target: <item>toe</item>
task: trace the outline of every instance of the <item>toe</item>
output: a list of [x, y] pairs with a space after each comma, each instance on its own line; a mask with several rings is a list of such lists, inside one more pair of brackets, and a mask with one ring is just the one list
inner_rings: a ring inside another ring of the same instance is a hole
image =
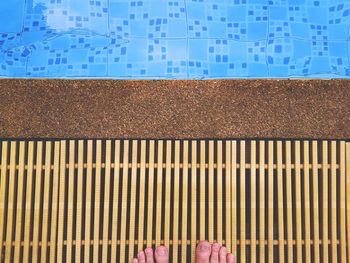
[[138, 262], [141, 263], [146, 263], [145, 253], [142, 251], [141, 250], [138, 254]]
[[227, 263], [234, 263], [235, 261], [235, 256], [234, 255], [230, 253], [230, 254], [227, 255]]
[[157, 263], [168, 263], [169, 261], [169, 254], [167, 248], [163, 246], [160, 246], [156, 248], [155, 253], [155, 258]]
[[212, 263], [218, 263], [219, 261], [219, 255], [220, 245], [218, 243], [214, 243], [212, 246], [211, 260], [209, 261]]
[[146, 258], [146, 262], [149, 263], [154, 263], [153, 249], [151, 248], [146, 248], [145, 252]]
[[134, 258], [132, 262], [133, 263], [138, 263], [138, 259]]
[[201, 241], [203, 242], [200, 242], [196, 249], [196, 263], [208, 263], [212, 248], [211, 247], [210, 243], [206, 241]]
[[219, 262], [222, 263], [226, 263], [227, 254], [227, 250], [226, 247], [221, 247], [219, 253]]

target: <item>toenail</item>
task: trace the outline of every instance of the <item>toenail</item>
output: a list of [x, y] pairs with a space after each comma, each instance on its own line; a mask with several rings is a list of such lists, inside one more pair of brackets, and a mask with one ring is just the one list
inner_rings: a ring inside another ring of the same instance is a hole
[[139, 252], [138, 255], [139, 258], [144, 259], [144, 253], [143, 252]]
[[221, 247], [220, 252], [221, 250], [221, 252], [226, 254], [227, 252], [227, 248], [225, 247]]
[[163, 247], [158, 247], [157, 252], [157, 253], [159, 256], [163, 256], [166, 255], [166, 249]]
[[214, 243], [213, 246], [213, 251], [215, 252], [219, 252], [220, 246], [218, 243]]
[[146, 248], [145, 252], [147, 255], [151, 255], [153, 253], [153, 249], [151, 248]]
[[235, 258], [233, 254], [228, 254], [227, 259], [230, 260], [234, 260]]
[[135, 257], [133, 260], [133, 263], [138, 263], [138, 261]]

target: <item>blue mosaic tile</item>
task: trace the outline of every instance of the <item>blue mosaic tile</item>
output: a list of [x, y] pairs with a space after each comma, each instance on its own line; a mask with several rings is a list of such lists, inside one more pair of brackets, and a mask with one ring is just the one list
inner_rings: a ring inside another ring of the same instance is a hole
[[346, 0], [12, 0], [0, 2], [0, 77], [89, 78], [201, 78], [287, 78], [291, 77], [322, 78], [349, 78], [350, 30], [350, 1]]

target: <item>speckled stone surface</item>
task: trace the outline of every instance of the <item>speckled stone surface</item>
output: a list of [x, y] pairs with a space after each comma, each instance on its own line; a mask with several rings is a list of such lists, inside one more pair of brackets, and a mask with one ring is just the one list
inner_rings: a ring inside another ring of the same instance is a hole
[[5, 138], [180, 138], [305, 138], [350, 139], [350, 81], [346, 80], [167, 80], [154, 81], [132, 80], [19, 80], [1, 79], [0, 84], [0, 137]]

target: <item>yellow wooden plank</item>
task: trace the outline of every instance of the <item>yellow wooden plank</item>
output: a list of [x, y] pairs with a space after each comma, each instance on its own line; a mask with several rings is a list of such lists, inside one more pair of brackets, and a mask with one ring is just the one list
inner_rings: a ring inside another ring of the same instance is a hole
[[322, 223], [323, 249], [322, 248], [324, 262], [328, 262], [329, 259], [328, 254], [328, 239], [329, 241], [328, 232], [328, 179], [328, 142], [323, 140], [322, 145], [322, 187], [323, 185], [322, 192], [322, 201], [323, 207], [322, 212], [323, 210], [322, 217]]
[[196, 234], [196, 230], [197, 226], [196, 222], [197, 218], [197, 141], [193, 140], [192, 142], [191, 149], [191, 262], [195, 262], [195, 258], [196, 242], [197, 239]]
[[40, 140], [40, 142], [37, 142], [37, 147], [36, 172], [35, 193], [34, 209], [33, 230], [33, 237], [32, 258], [32, 262], [36, 262], [38, 261], [39, 245], [39, 237], [40, 217], [41, 197], [41, 193], [42, 171], [42, 154], [43, 144]]
[[292, 181], [291, 176], [292, 178], [291, 169], [291, 144], [290, 140], [285, 142], [286, 152], [286, 184], [286, 193], [287, 221], [287, 244], [288, 262], [293, 262], [293, 226], [292, 207], [293, 207], [292, 200]]
[[149, 181], [148, 188], [148, 197], [147, 218], [147, 243], [146, 245], [148, 248], [152, 247], [152, 241], [153, 227], [154, 229], [153, 222], [153, 214], [154, 194], [154, 156], [155, 144], [153, 139], [149, 143], [149, 160], [148, 177]]
[[294, 146], [295, 144], [295, 150], [294, 154], [295, 158], [295, 186], [296, 218], [296, 240], [297, 258], [297, 262], [302, 262], [302, 223], [301, 218], [302, 220], [301, 203], [301, 178], [300, 151], [300, 141], [295, 141]]
[[174, 168], [174, 191], [173, 212], [173, 262], [178, 262], [178, 248], [179, 242], [178, 238], [179, 234], [179, 198], [180, 176], [180, 141], [176, 140], [175, 143], [175, 150], [174, 163], [175, 161]]
[[336, 163], [337, 152], [336, 141], [332, 141], [331, 144], [331, 237], [332, 257], [332, 261], [333, 263], [337, 262], [337, 208], [337, 161]]
[[104, 195], [104, 199], [103, 226], [103, 234], [102, 255], [102, 262], [107, 262], [108, 260], [108, 254], [109, 232], [109, 220], [110, 212], [109, 214], [110, 200], [110, 196], [111, 174], [111, 140], [107, 140], [106, 142], [105, 163], [105, 178]]
[[145, 201], [145, 187], [146, 181], [145, 177], [146, 161], [146, 141], [142, 139], [141, 144], [141, 148], [140, 169], [140, 189], [139, 194], [140, 192], [139, 199], [139, 213], [138, 234], [138, 251], [140, 251], [144, 249], [144, 243], [143, 245], [144, 237], [144, 221]]
[[231, 202], [231, 141], [226, 141], [225, 150], [225, 191], [226, 195], [225, 204], [226, 205], [225, 209], [226, 220], [225, 218], [226, 225], [225, 227], [226, 241], [225, 245], [228, 251], [228, 253], [231, 253], [231, 233]]
[[223, 211], [222, 212], [223, 207], [223, 203], [222, 205], [223, 199], [223, 192], [222, 194], [223, 184], [222, 167], [223, 162], [222, 153], [222, 142], [221, 140], [217, 142], [217, 197], [216, 195], [217, 201], [217, 241], [221, 246], [222, 244], [223, 220], [223, 215], [222, 217]]
[[274, 162], [274, 142], [269, 140], [268, 145], [268, 262], [273, 263], [274, 261], [273, 245], [274, 239], [274, 224], [273, 219], [274, 209], [273, 204], [274, 206], [274, 172], [273, 168]]
[[76, 219], [76, 233], [75, 258], [75, 262], [80, 262], [82, 258], [81, 256], [82, 234], [82, 216], [83, 194], [83, 184], [84, 170], [83, 166], [84, 162], [84, 141], [79, 139], [78, 144], [78, 164], [77, 177], [78, 175], [77, 182], [77, 198]]
[[341, 262], [346, 262], [346, 230], [345, 232], [346, 226], [346, 216], [345, 212], [346, 207], [345, 202], [346, 202], [345, 195], [345, 187], [346, 183], [345, 176], [345, 141], [340, 141], [340, 158], [339, 162], [340, 186], [339, 193], [340, 191], [340, 227], [341, 231], [340, 232], [340, 246], [341, 258]]
[[303, 157], [304, 155], [303, 162], [304, 184], [304, 204], [305, 208], [304, 212], [304, 216], [305, 222], [304, 220], [305, 230], [305, 262], [311, 262], [311, 252], [310, 225], [310, 180], [309, 149], [309, 141], [304, 141], [303, 146]]
[[116, 140], [115, 143], [114, 169], [113, 195], [113, 208], [112, 223], [113, 221], [112, 228], [111, 253], [111, 262], [117, 262], [117, 250], [118, 228], [118, 214], [119, 210], [118, 206], [119, 200], [119, 193], [120, 171], [120, 140]]
[[[25, 216], [24, 237], [23, 258], [23, 262], [25, 263], [30, 262], [29, 254], [30, 242], [31, 226], [32, 204], [33, 183], [33, 179], [34, 157], [34, 143], [35, 142], [31, 141], [28, 144], [28, 148], [27, 171], [27, 178], [25, 206]], [[0, 243], [0, 250], [1, 250], [2, 243], [1, 245]], [[3, 151], [4, 149], [4, 144], [3, 146]], [[0, 239], [1, 244], [2, 240]], [[0, 251], [0, 256], [1, 256], [1, 252]], [[2, 225], [1, 221], [0, 225]], [[7, 143], [6, 146], [7, 148]]]
[[41, 258], [41, 262], [47, 262], [47, 258], [48, 238], [48, 230], [49, 232], [48, 225], [50, 209], [50, 198], [51, 188], [50, 190], [51, 184], [51, 163], [52, 143], [49, 141], [46, 142], [45, 159], [44, 189], [43, 208], [42, 229], [42, 237]]
[[284, 262], [284, 227], [283, 198], [283, 181], [282, 160], [282, 143], [281, 141], [277, 141], [277, 188], [278, 210], [278, 232], [279, 254], [279, 262], [282, 263]]
[[68, 181], [68, 194], [67, 215], [67, 243], [66, 262], [72, 262], [73, 236], [73, 220], [74, 198], [74, 182], [75, 172], [74, 168], [75, 162], [75, 141], [70, 139], [69, 144], [69, 160]]
[[23, 195], [24, 187], [23, 189], [24, 181], [24, 170], [25, 162], [24, 158], [25, 154], [25, 142], [21, 140], [20, 144], [19, 159], [18, 180], [17, 198], [16, 217], [15, 243], [14, 258], [14, 262], [19, 262], [21, 257], [21, 244], [22, 228], [22, 224], [23, 202]]
[[259, 143], [259, 197], [259, 262], [264, 263], [265, 261], [265, 141], [261, 140]]
[[346, 219], [347, 223], [346, 221], [347, 230], [346, 228], [347, 236], [347, 251], [348, 253], [347, 258], [349, 263], [350, 261], [350, 142], [347, 142], [346, 145], [346, 158], [345, 163], [346, 171]]
[[166, 145], [166, 176], [165, 181], [166, 179], [165, 186], [165, 212], [164, 221], [164, 243], [165, 247], [169, 250], [170, 242], [170, 209], [171, 203], [170, 205], [171, 191], [171, 143], [173, 143], [169, 140], [167, 140]]
[[183, 143], [183, 170], [182, 168], [183, 174], [182, 195], [182, 218], [181, 222], [182, 226], [182, 231], [181, 238], [182, 236], [181, 249], [181, 262], [186, 262], [187, 260], [187, 221], [188, 211], [187, 213], [188, 205], [188, 142], [186, 139]]
[[231, 239], [232, 237], [232, 248], [231, 252], [235, 255], [237, 255], [237, 142], [235, 141], [231, 141], [231, 203], [232, 209], [231, 218], [232, 234]]
[[205, 217], [206, 212], [205, 205], [206, 201], [205, 190], [206, 181], [205, 172], [205, 167], [206, 163], [205, 156], [205, 141], [201, 139], [200, 144], [200, 194], [200, 240], [205, 240], [205, 230], [206, 222]]
[[246, 262], [246, 177], [246, 169], [245, 156], [246, 152], [245, 141], [241, 141], [240, 144], [240, 225], [241, 229], [240, 234], [240, 250], [241, 262]]
[[210, 140], [212, 141], [209, 141], [208, 154], [208, 239], [210, 243], [214, 243], [214, 141]]
[[5, 230], [4, 226], [5, 214], [5, 210], [6, 190], [8, 176], [7, 171], [7, 162], [8, 146], [8, 142], [6, 141], [2, 141], [1, 162], [1, 174], [0, 195], [0, 259], [3, 258], [3, 245]]
[[314, 238], [313, 242], [314, 246], [314, 262], [320, 262], [320, 253], [319, 246], [320, 242], [319, 237], [319, 203], [318, 190], [319, 186], [318, 181], [318, 167], [317, 145], [317, 141], [312, 141], [312, 162], [313, 194], [313, 211], [314, 233]]
[[5, 231], [4, 223], [5, 219], [5, 213], [6, 209], [5, 204], [6, 196], [7, 176], [8, 178], [7, 171], [7, 160], [8, 146], [8, 142], [6, 141], [2, 141], [1, 160], [1, 174], [0, 195], [0, 259], [3, 258], [3, 252], [2, 248], [4, 239]]
[[251, 222], [251, 260], [252, 262], [256, 262], [257, 258], [256, 257], [256, 237], [257, 239], [256, 230], [256, 178], [256, 141], [252, 140], [254, 141], [251, 141], [250, 153], [250, 161], [251, 165], [250, 168], [251, 188], [250, 192], [251, 198], [251, 216], [250, 220]]
[[8, 193], [8, 206], [7, 223], [6, 240], [5, 261], [6, 262], [11, 262], [12, 240], [13, 231], [14, 203], [14, 198], [16, 179], [16, 149], [17, 145], [16, 141], [11, 141], [10, 160], [9, 186]]
[[[54, 262], [55, 260], [56, 252], [56, 248], [57, 226], [57, 221], [58, 205], [59, 199], [58, 201], [59, 176], [59, 172], [60, 150], [60, 143], [61, 142], [57, 141], [54, 144], [54, 161], [53, 180], [52, 199], [51, 220], [51, 224], [50, 245], [50, 262]], [[29, 236], [28, 238], [28, 243], [29, 241]]]
[[129, 220], [130, 224], [129, 229], [129, 256], [128, 261], [131, 262], [134, 257], [135, 237], [135, 224], [136, 196], [137, 174], [137, 160], [138, 148], [138, 144], [137, 140], [133, 140], [132, 151], [132, 160], [131, 181], [130, 202], [130, 216]]
[[92, 197], [92, 173], [93, 151], [93, 144], [92, 140], [88, 140], [87, 145], [87, 160], [86, 181], [86, 198], [85, 219], [85, 235], [84, 256], [84, 262], [90, 262], [90, 250], [91, 244], [90, 246], [91, 236], [91, 221], [92, 213], [91, 215]]
[[157, 247], [161, 245], [161, 233], [162, 229], [161, 228], [163, 219], [162, 216], [162, 192], [163, 172], [163, 141], [159, 139], [157, 150], [158, 154], [157, 161], [157, 193], [156, 214], [156, 238], [155, 242]]
[[100, 238], [99, 239], [100, 233], [100, 216], [101, 184], [101, 174], [102, 142], [101, 140], [97, 140], [96, 143], [96, 158], [95, 179], [95, 186], [94, 207], [94, 234], [93, 241], [94, 239], [93, 250], [93, 261], [94, 263], [98, 263], [99, 261], [99, 246], [100, 246], [99, 242]]

